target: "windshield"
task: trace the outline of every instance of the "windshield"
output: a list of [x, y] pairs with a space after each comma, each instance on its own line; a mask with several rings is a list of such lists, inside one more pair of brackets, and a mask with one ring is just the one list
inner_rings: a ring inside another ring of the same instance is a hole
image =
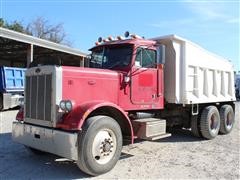
[[90, 61], [90, 67], [96, 68], [111, 69], [120, 69], [125, 67], [129, 65], [131, 61], [132, 53], [132, 46], [128, 45], [123, 45], [125, 46], [104, 46], [93, 50], [92, 53]]

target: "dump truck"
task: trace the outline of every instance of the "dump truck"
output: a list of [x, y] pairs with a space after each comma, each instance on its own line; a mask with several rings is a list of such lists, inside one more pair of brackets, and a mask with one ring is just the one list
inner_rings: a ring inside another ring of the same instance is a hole
[[52, 153], [75, 161], [79, 168], [84, 172], [90, 175], [95, 176], [108, 172], [114, 167], [120, 157], [123, 145], [133, 144], [136, 139], [150, 140], [149, 141], [171, 136], [168, 130], [175, 127], [188, 129], [192, 131], [193, 135], [209, 140], [214, 138], [219, 134], [229, 134], [233, 128], [234, 120], [235, 98], [233, 65], [227, 60], [216, 55], [185, 39], [174, 35], [163, 36], [149, 39], [145, 39], [137, 35], [126, 32], [125, 36], [109, 37], [105, 39], [100, 38], [94, 47], [89, 50], [92, 52], [88, 67], [53, 66], [43, 65], [29, 68], [26, 72], [25, 97], [24, 107], [17, 114], [17, 121], [13, 122], [13, 130], [12, 134], [13, 140], [24, 145], [34, 153], [47, 152]]
[[3, 110], [4, 110], [18, 106], [19, 106], [23, 103], [24, 93], [24, 88], [25, 68], [18, 68], [14, 67], [0, 66], [0, 111]]

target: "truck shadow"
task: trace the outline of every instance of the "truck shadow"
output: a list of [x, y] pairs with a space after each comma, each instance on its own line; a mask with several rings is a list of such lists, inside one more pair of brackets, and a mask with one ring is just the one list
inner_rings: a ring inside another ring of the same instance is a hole
[[201, 137], [197, 137], [193, 136], [193, 135], [190, 130], [182, 129], [174, 129], [169, 132], [173, 135], [172, 136], [165, 138], [157, 140], [157, 141], [162, 142], [190, 142], [201, 141], [205, 140], [205, 139]]
[[47, 154], [37, 155], [32, 153], [27, 150], [23, 145], [13, 142], [11, 138], [11, 133], [7, 133], [3, 134], [0, 134], [0, 177], [6, 179], [65, 179], [89, 178], [92, 177], [81, 172], [77, 166], [76, 162], [50, 154], [46, 153]]
[[[32, 153], [27, 150], [23, 145], [13, 142], [11, 138], [11, 133], [6, 133], [4, 134], [0, 134], [0, 177], [7, 179], [59, 179], [65, 179], [90, 178], [91, 176], [87, 175], [80, 170], [77, 165], [76, 162], [50, 154], [46, 153], [47, 154], [37, 155]], [[171, 132], [172, 136], [170, 137], [154, 141], [155, 142], [163, 143], [187, 142], [201, 141], [204, 138], [197, 138], [192, 135], [190, 131], [182, 129], [176, 129]], [[122, 153], [120, 159], [120, 160], [130, 158], [135, 155], [127, 153]], [[135, 145], [142, 142], [142, 140], [137, 140]]]
[[[171, 133], [171, 136], [169, 137], [164, 138], [152, 141], [154, 142], [165, 143], [170, 143], [173, 142], [171, 143], [179, 142], [177, 143], [186, 142], [190, 142], [201, 141], [205, 140], [205, 139], [201, 137], [197, 137], [193, 136], [193, 135], [190, 130], [182, 129], [173, 129], [168, 132], [169, 133]], [[140, 143], [146, 140], [141, 140], [137, 139], [136, 138], [135, 143]]]
[[3, 112], [11, 111], [15, 111], [20, 109], [20, 106], [18, 106], [8, 109], [1, 110], [0, 113]]

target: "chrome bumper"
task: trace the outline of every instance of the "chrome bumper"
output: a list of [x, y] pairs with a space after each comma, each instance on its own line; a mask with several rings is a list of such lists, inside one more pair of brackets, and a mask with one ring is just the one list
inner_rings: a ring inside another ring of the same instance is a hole
[[70, 159], [75, 160], [79, 159], [78, 158], [78, 142], [77, 144], [78, 133], [73, 133], [50, 129], [32, 125], [26, 124], [19, 122], [13, 122], [13, 124], [12, 137], [13, 141], [20, 143], [33, 148], [54, 154]]

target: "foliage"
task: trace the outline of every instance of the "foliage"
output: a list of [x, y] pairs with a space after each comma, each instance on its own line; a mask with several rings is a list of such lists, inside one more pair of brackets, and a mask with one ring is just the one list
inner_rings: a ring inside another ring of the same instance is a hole
[[62, 24], [61, 23], [54, 25], [50, 24], [49, 21], [42, 17], [38, 17], [32, 21], [25, 26], [22, 22], [18, 21], [15, 21], [11, 23], [9, 23], [2, 18], [0, 18], [0, 27], [6, 28], [12, 30], [30, 35], [40, 38], [48, 40], [56, 43], [60, 43], [70, 45], [69, 41], [67, 41], [66, 36], [66, 34]]
[[2, 27], [12, 30], [19, 32], [25, 33], [25, 29], [22, 23], [17, 21], [14, 21], [14, 22], [10, 24], [2, 19], [1, 17], [0, 19], [0, 27]]

